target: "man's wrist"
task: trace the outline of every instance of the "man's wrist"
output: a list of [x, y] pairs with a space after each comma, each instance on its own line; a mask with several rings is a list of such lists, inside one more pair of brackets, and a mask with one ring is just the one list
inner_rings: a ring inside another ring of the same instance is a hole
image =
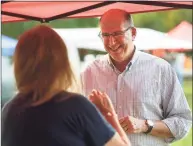
[[143, 120], [142, 125], [142, 131], [143, 133], [147, 131], [148, 129], [148, 127], [146, 123], [146, 120]]
[[152, 130], [154, 126], [154, 122], [151, 120], [145, 120], [145, 124], [147, 125], [147, 131], [143, 132], [146, 134], [149, 134]]

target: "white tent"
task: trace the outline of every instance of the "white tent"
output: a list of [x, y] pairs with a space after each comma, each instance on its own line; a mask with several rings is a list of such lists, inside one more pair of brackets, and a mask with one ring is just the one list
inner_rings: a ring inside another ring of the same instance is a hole
[[[192, 49], [192, 44], [188, 42], [181, 40], [172, 38], [165, 33], [157, 31], [152, 29], [144, 28], [137, 28], [137, 34], [136, 38], [134, 42], [139, 50], [145, 50], [164, 49]], [[93, 49], [103, 51], [105, 51], [104, 48], [103, 44], [101, 40], [98, 36], [98, 34], [100, 30], [99, 28], [78, 28], [76, 29], [54, 29], [64, 40], [73, 42], [74, 45], [78, 48], [82, 48]]]
[[192, 43], [187, 42], [187, 41], [176, 39], [171, 37], [165, 33], [151, 29], [145, 28], [137, 28], [137, 33], [135, 41], [135, 43], [140, 50], [147, 50], [164, 49], [174, 49], [179, 50], [177, 49], [182, 49], [182, 48], [186, 50], [192, 49]]
[[98, 36], [99, 30], [99, 28], [79, 28], [75, 29], [53, 29], [65, 40], [63, 41], [68, 41], [73, 42], [73, 46], [74, 45], [78, 48], [97, 49], [95, 50], [105, 51], [104, 48], [103, 44], [101, 40]]

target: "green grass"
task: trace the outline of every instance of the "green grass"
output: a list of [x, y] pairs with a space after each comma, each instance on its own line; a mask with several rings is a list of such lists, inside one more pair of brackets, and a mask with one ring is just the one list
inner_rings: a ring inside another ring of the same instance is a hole
[[[189, 80], [185, 80], [184, 83], [184, 85], [183, 86], [186, 97], [191, 109], [192, 109], [192, 81], [190, 78]], [[192, 127], [187, 136], [182, 139], [171, 144], [171, 146], [192, 146]]]

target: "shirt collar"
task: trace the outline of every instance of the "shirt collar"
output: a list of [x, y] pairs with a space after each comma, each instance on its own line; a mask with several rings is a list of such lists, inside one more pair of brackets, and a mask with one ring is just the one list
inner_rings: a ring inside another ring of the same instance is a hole
[[[136, 59], [137, 60], [139, 56], [139, 52], [136, 48], [136, 46], [134, 46], [134, 52], [133, 56], [131, 60], [127, 65], [126, 70], [131, 69], [133, 64], [134, 64], [135, 61], [136, 63]], [[111, 58], [110, 57], [109, 53], [108, 55], [108, 62], [109, 64], [115, 71], [120, 73], [120, 71], [116, 69], [116, 68], [113, 63]]]

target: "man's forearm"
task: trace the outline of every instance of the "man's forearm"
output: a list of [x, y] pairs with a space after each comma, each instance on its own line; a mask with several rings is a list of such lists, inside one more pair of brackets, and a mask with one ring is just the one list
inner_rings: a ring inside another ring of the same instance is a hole
[[[152, 130], [149, 134], [153, 135], [154, 136], [166, 138], [172, 138], [173, 136], [171, 132], [167, 126], [163, 121], [155, 121], [154, 124], [154, 126]], [[147, 131], [147, 126], [144, 127], [144, 132]]]

